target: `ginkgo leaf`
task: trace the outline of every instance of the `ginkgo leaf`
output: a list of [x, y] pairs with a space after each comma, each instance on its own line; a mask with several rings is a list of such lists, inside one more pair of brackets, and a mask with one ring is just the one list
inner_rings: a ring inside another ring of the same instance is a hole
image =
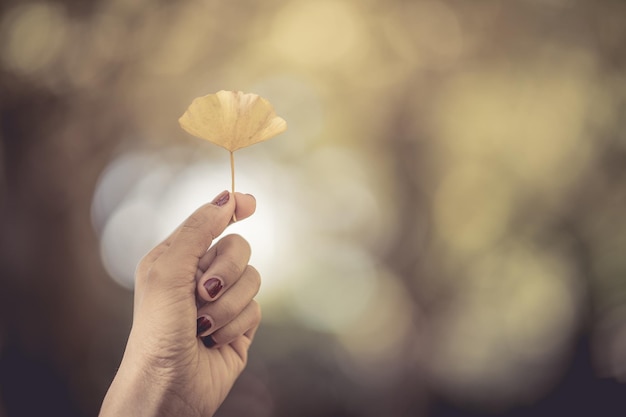
[[209, 141], [226, 149], [230, 152], [232, 191], [235, 192], [235, 181], [234, 158], [233, 153], [237, 150], [271, 138], [285, 131], [287, 127], [285, 120], [277, 116], [271, 104], [259, 95], [237, 91], [222, 91], [194, 99], [186, 111], [179, 119], [180, 126], [190, 134]]
[[231, 152], [271, 138], [276, 135], [285, 131], [287, 126], [285, 120], [277, 116], [271, 104], [265, 99], [255, 94], [223, 90], [216, 93], [194, 99], [184, 114], [180, 117], [179, 122], [183, 129], [194, 136], [207, 140], [226, 149]]

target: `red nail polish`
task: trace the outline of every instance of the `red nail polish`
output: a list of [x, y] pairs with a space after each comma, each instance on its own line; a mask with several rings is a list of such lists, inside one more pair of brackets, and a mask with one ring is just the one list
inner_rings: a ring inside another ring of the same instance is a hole
[[204, 285], [205, 289], [206, 289], [208, 294], [210, 298], [215, 298], [222, 289], [223, 285], [220, 279], [216, 278], [211, 278], [205, 282]]
[[201, 339], [203, 343], [207, 348], [211, 348], [216, 345], [216, 343], [214, 339], [213, 339], [211, 335], [207, 335], [209, 336], [202, 337]]
[[228, 202], [230, 197], [230, 193], [228, 191], [224, 191], [218, 195], [213, 201], [212, 204], [216, 205], [216, 206], [220, 207], [224, 205]]
[[197, 334], [201, 334], [205, 332], [211, 328], [212, 324], [210, 320], [206, 317], [202, 316], [197, 318]]

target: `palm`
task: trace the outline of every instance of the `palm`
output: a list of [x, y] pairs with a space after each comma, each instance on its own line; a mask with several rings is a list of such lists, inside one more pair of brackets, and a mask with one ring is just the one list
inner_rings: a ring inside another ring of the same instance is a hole
[[[245, 362], [239, 355], [236, 350], [232, 345], [228, 345], [215, 349], [206, 349], [200, 341], [198, 344], [198, 364], [196, 377], [193, 386], [198, 388], [198, 394], [195, 398], [202, 403], [200, 406], [211, 414], [215, 411], [212, 407], [216, 404], [221, 404], [226, 397], [234, 382], [243, 369]], [[240, 340], [234, 343], [241, 343]]]

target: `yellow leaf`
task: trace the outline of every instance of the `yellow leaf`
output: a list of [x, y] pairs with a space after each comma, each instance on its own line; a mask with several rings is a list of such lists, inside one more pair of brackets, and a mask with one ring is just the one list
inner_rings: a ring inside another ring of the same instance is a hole
[[238, 91], [222, 91], [194, 99], [186, 111], [179, 119], [180, 126], [189, 133], [195, 136], [209, 141], [226, 149], [232, 153], [237, 150], [268, 139], [286, 130], [286, 124], [285, 120], [277, 116], [271, 104], [265, 99], [255, 94], [248, 94]]

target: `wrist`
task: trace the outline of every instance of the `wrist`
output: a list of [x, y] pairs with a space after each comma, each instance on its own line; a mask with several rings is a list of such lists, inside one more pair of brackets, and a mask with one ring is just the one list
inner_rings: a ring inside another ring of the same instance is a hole
[[185, 389], [173, 376], [145, 361], [145, 357], [139, 356], [137, 361], [129, 355], [125, 354], [119, 369], [106, 395], [100, 412], [99, 417], [115, 417], [125, 415], [136, 417], [201, 417], [202, 413], [185, 400], [186, 396], [180, 394]]

